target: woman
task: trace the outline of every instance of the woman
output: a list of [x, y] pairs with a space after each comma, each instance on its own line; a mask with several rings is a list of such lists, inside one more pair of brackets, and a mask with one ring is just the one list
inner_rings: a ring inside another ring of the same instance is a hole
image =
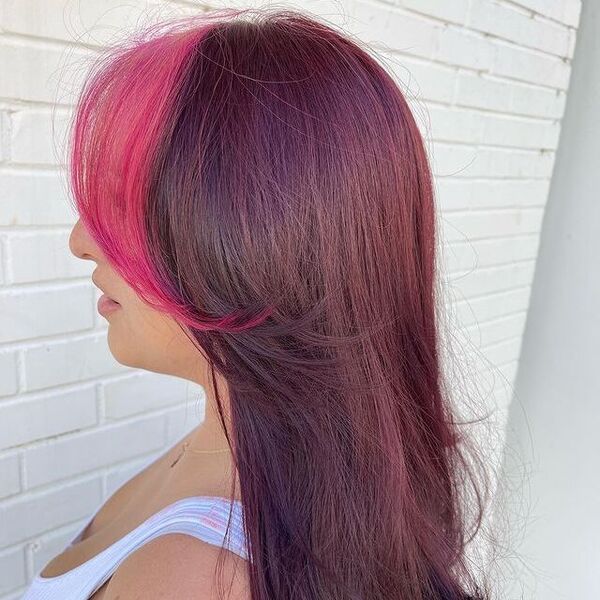
[[81, 534], [37, 576], [25, 598], [162, 599], [376, 599], [433, 600], [484, 596], [464, 554], [469, 529], [461, 499], [467, 464], [463, 459], [463, 438], [450, 410], [440, 366], [436, 294], [435, 213], [432, 180], [423, 141], [403, 94], [390, 76], [358, 43], [299, 11], [249, 10], [219, 11], [158, 26], [107, 55], [89, 77], [78, 104], [70, 145], [71, 187], [80, 219], [70, 235], [73, 254], [96, 263], [93, 280], [104, 293], [97, 308], [108, 321], [108, 343], [116, 359], [125, 365], [174, 375], [202, 384], [207, 392], [207, 417], [192, 433], [128, 482], [101, 507]]

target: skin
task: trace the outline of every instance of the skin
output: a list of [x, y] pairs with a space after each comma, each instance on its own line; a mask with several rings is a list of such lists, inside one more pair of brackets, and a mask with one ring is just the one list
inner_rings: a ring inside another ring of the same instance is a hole
[[[197, 495], [230, 497], [231, 481], [236, 478], [235, 498], [240, 499], [239, 484], [229, 451], [216, 454], [195, 454], [194, 450], [208, 450], [228, 448], [227, 439], [222, 429], [212, 389], [207, 361], [172, 318], [147, 305], [110, 265], [79, 219], [72, 229], [69, 241], [70, 250], [76, 257], [97, 263], [91, 278], [95, 285], [121, 306], [105, 317], [108, 322], [108, 342], [110, 350], [117, 361], [126, 366], [183, 378], [199, 384], [205, 389], [205, 419], [185, 437], [190, 446], [172, 468], [170, 463], [181, 454], [181, 444], [175, 444], [168, 452], [123, 486], [103, 506], [80, 542], [72, 550], [56, 557], [43, 571], [42, 575], [52, 577], [81, 564], [127, 533], [160, 509], [181, 498]], [[214, 575], [220, 548], [189, 536], [178, 534], [167, 534], [145, 544], [123, 561], [111, 578], [91, 598], [95, 600], [154, 600], [170, 598], [205, 600], [217, 598]], [[223, 563], [223, 582], [225, 591], [232, 585], [225, 598], [250, 599], [245, 561], [231, 552], [226, 552], [226, 559]], [[228, 398], [226, 382], [216, 374], [219, 392], [228, 426]]]
[[[209, 376], [208, 365], [204, 357], [170, 316], [159, 312], [142, 301], [133, 290], [116, 272], [107, 261], [101, 250], [88, 233], [79, 219], [72, 229], [69, 240], [69, 248], [77, 258], [94, 261], [97, 265], [92, 275], [93, 283], [108, 296], [120, 304], [121, 308], [107, 316], [108, 326], [107, 340], [111, 353], [119, 363], [127, 366], [184, 378], [202, 385], [207, 395], [205, 419], [194, 436], [193, 447], [199, 449], [227, 448], [227, 440], [221, 428]], [[226, 410], [228, 403], [226, 383], [222, 378], [218, 378], [220, 397]]]

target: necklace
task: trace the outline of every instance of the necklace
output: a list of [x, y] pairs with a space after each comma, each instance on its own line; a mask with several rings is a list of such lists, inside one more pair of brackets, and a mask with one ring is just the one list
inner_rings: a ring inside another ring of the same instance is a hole
[[230, 448], [219, 449], [213, 450], [195, 450], [190, 448], [189, 447], [189, 442], [185, 442], [182, 446], [182, 450], [181, 451], [175, 460], [171, 463], [170, 468], [174, 467], [180, 460], [186, 452], [189, 449], [189, 453], [194, 454], [214, 454], [224, 452], [229, 452]]

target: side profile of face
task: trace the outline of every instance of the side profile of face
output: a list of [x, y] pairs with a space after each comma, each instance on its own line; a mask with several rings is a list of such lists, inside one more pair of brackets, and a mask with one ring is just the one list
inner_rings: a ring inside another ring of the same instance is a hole
[[158, 311], [144, 302], [107, 261], [101, 250], [89, 234], [82, 222], [78, 220], [72, 229], [69, 240], [69, 247], [73, 255], [83, 260], [92, 260], [97, 264], [92, 276], [93, 283], [105, 294], [99, 299], [98, 310], [108, 322], [108, 342], [111, 353], [119, 363], [129, 366], [172, 375], [198, 382], [205, 382], [207, 363], [203, 356], [171, 317]]

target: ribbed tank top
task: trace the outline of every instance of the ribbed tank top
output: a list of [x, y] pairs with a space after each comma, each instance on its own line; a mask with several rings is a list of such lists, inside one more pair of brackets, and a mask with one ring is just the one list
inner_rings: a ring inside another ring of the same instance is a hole
[[[21, 600], [86, 600], [106, 582], [126, 557], [146, 543], [162, 535], [173, 533], [186, 534], [219, 547], [223, 546], [249, 561], [243, 529], [243, 512], [241, 503], [235, 498], [232, 504], [227, 498], [208, 496], [194, 496], [181, 499], [167, 506], [151, 516], [130, 532], [89, 560], [69, 571], [54, 577], [43, 577], [37, 573]], [[93, 516], [69, 544], [68, 548], [79, 541], [88, 524], [92, 521]], [[226, 541], [225, 533], [231, 507], [231, 521]]]

